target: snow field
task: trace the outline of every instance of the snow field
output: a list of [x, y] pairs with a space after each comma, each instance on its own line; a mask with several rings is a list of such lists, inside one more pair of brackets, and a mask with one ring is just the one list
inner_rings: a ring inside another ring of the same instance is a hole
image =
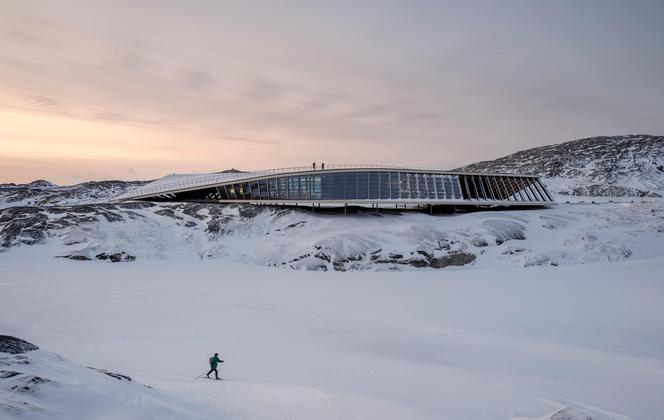
[[[554, 267], [470, 269], [387, 272], [313, 272], [271, 269], [214, 259], [200, 261], [147, 259], [125, 264], [86, 263], [49, 258], [49, 247], [19, 247], [0, 255], [0, 331], [26, 339], [83, 366], [94, 366], [127, 374], [137, 381], [154, 387], [177, 402], [195, 408], [201, 417], [251, 419], [542, 419], [569, 405], [591, 415], [593, 419], [653, 419], [664, 411], [664, 318], [662, 273], [664, 258]], [[207, 369], [207, 358], [217, 350], [225, 361], [220, 373], [230, 381], [219, 382], [192, 379]], [[123, 417], [109, 406], [107, 416]], [[128, 397], [127, 406], [142, 404]]]

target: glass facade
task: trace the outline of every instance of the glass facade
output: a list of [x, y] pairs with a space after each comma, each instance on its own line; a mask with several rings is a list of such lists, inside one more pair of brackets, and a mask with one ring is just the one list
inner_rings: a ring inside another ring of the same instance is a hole
[[166, 201], [233, 201], [237, 200], [258, 202], [262, 201], [287, 202], [327, 201], [341, 203], [373, 204], [379, 202], [407, 202], [424, 204], [465, 203], [480, 205], [531, 203], [538, 205], [555, 202], [542, 182], [535, 176], [439, 173], [426, 171], [385, 169], [373, 169], [316, 171], [274, 175], [257, 178], [236, 179], [230, 183], [220, 184], [215, 186], [205, 185], [197, 189], [188, 188], [182, 191], [174, 191], [167, 196], [162, 193], [156, 196], [142, 198]]
[[216, 187], [221, 200], [282, 200], [286, 201], [330, 200], [334, 201], [351, 200], [363, 201], [368, 200], [463, 200], [462, 190], [459, 184], [459, 176], [447, 174], [382, 171], [346, 171], [294, 176], [285, 175]]

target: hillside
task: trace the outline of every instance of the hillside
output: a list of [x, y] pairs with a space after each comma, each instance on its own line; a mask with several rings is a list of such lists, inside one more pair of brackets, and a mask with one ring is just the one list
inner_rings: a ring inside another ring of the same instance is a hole
[[0, 184], [0, 208], [18, 206], [50, 206], [71, 205], [83, 203], [89, 204], [107, 202], [113, 197], [123, 193], [130, 189], [146, 184], [148, 181], [122, 181], [118, 180], [98, 181], [91, 181], [68, 186], [59, 186], [44, 180], [37, 180], [27, 184]]
[[458, 169], [464, 171], [494, 173], [517, 173], [543, 176], [548, 187], [552, 192], [562, 195], [628, 197], [659, 197], [664, 195], [664, 137], [648, 135], [626, 135], [624, 136], [602, 136], [583, 139], [525, 150], [494, 160], [475, 163]]
[[53, 420], [78, 419], [138, 418], [145, 419], [206, 419], [210, 417], [184, 405], [171, 395], [166, 395], [151, 387], [137, 383], [128, 376], [103, 369], [78, 365], [54, 353], [42, 350], [33, 344], [12, 336], [0, 335], [0, 418], [5, 419], [5, 414], [24, 419], [48, 418]]

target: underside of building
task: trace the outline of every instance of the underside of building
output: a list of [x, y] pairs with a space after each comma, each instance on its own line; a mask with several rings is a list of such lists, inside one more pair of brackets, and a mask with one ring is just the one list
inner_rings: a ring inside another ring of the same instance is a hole
[[405, 208], [442, 206], [501, 207], [505, 206], [536, 207], [555, 205], [555, 201], [537, 176], [506, 174], [480, 174], [361, 165], [340, 165], [317, 169], [300, 167], [248, 172], [233, 172], [206, 174], [173, 174], [157, 180], [117, 197], [119, 201], [136, 200], [186, 202], [246, 203], [289, 206], [298, 205], [317, 207], [345, 207], [349, 206]]

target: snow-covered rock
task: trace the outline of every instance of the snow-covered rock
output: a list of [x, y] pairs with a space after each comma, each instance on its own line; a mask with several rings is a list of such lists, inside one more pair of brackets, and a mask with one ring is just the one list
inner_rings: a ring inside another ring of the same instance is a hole
[[602, 197], [647, 196], [651, 197], [664, 196], [664, 136], [639, 135], [593, 137], [525, 150], [498, 159], [472, 164], [459, 169], [471, 172], [514, 173], [536, 175], [543, 177], [548, 189], [555, 194], [564, 195]]
[[27, 341], [11, 336], [0, 335], [0, 418], [16, 417], [20, 418], [79, 419], [106, 419], [111, 418], [156, 419], [209, 418], [196, 412], [194, 408], [178, 403], [177, 399], [163, 394], [154, 388], [133, 382], [129, 376], [97, 368], [80, 366], [54, 353], [42, 350]]
[[473, 267], [559, 265], [646, 258], [664, 254], [664, 202], [659, 198], [645, 202], [633, 203], [562, 204], [555, 208], [539, 210], [487, 211], [441, 216], [432, 216], [420, 213], [387, 214], [364, 213], [324, 215], [303, 210], [230, 204], [168, 203], [133, 202], [65, 206], [11, 207], [0, 209], [0, 252], [11, 252], [14, 247], [45, 246], [51, 256], [81, 261], [106, 262], [130, 262], [143, 259], [162, 259], [184, 255], [200, 259], [225, 259], [256, 265], [319, 271], [436, 269], [451, 266]]

